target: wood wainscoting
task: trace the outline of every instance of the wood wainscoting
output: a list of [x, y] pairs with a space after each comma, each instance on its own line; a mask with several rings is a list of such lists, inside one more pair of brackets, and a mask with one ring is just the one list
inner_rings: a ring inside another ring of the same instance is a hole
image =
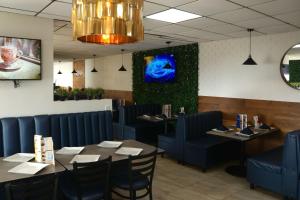
[[104, 98], [117, 99], [125, 99], [126, 103], [132, 104], [133, 102], [132, 91], [128, 91], [112, 90], [105, 90], [104, 93]]
[[235, 123], [236, 115], [239, 113], [243, 113], [248, 114], [248, 120], [252, 123], [253, 119], [253, 115], [259, 115], [263, 122], [269, 125], [272, 125], [280, 129], [280, 135], [274, 136], [268, 136], [264, 138], [257, 139], [250, 142], [247, 147], [247, 151], [252, 154], [267, 150], [283, 144], [284, 136], [287, 132], [294, 130], [300, 129], [300, 103], [286, 102], [277, 101], [259, 100], [246, 99], [232, 98], [216, 97], [206, 96], [199, 96], [198, 101], [198, 112], [217, 110], [223, 111], [224, 125], [234, 125]]

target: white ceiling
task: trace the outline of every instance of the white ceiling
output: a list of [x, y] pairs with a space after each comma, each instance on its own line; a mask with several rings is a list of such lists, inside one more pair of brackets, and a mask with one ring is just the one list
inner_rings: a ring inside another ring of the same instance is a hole
[[135, 51], [155, 48], [166, 47], [165, 41], [172, 41], [171, 45], [177, 45], [195, 42], [202, 42], [242, 37], [248, 37], [247, 28], [255, 28], [254, 36], [294, 31], [300, 30], [300, 0], [145, 0], [144, 9], [144, 16], [166, 10], [170, 8], [175, 8], [201, 15], [202, 18], [187, 21], [176, 24], [172, 24], [149, 19], [144, 19], [145, 33], [145, 41], [133, 44], [118, 46], [104, 46], [89, 44], [84, 44], [72, 40], [72, 28], [70, 22], [72, 0], [0, 0], [0, 11], [16, 13], [48, 18], [55, 19], [54, 28], [54, 46], [56, 55], [62, 55], [72, 57], [89, 57], [95, 53], [99, 56], [103, 56], [120, 53], [120, 49], [123, 48], [130, 52]]

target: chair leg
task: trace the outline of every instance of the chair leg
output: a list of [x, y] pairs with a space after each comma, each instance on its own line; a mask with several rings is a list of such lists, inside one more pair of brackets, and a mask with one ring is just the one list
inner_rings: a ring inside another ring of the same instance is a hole
[[255, 185], [252, 183], [250, 183], [250, 189], [254, 190], [255, 189]]
[[149, 190], [149, 200], [152, 200], [153, 199], [152, 192], [152, 187], [150, 187]]
[[131, 200], [136, 200], [136, 191], [133, 191], [133, 199]]

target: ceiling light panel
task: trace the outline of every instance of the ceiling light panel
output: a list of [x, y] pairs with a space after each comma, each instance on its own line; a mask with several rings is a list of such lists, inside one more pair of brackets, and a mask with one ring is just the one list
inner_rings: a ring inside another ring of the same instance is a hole
[[186, 21], [192, 19], [194, 19], [202, 17], [202, 16], [187, 12], [175, 9], [171, 9], [151, 15], [147, 16], [146, 18], [162, 21], [172, 23], [176, 23]]

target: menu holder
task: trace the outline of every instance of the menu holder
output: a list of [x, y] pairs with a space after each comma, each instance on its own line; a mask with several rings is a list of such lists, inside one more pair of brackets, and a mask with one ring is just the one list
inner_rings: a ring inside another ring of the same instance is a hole
[[104, 141], [97, 145], [98, 147], [107, 148], [119, 148], [123, 143], [124, 142], [114, 141]]
[[143, 150], [144, 149], [139, 148], [123, 147], [122, 147], [115, 152], [115, 153], [119, 155], [125, 155], [129, 156], [130, 155], [132, 156], [136, 156], [140, 154]]
[[85, 147], [63, 147], [63, 148], [57, 151], [56, 154], [71, 155], [75, 155], [81, 153], [82, 150], [83, 152], [84, 148]]
[[29, 153], [19, 153], [15, 154], [11, 156], [5, 158], [2, 160], [9, 162], [27, 162], [33, 159], [34, 157], [35, 159], [35, 154]]
[[80, 163], [84, 163], [95, 162], [99, 160], [100, 156], [101, 155], [76, 155], [70, 162], [72, 165], [75, 162]]
[[33, 175], [37, 173], [49, 165], [50, 164], [38, 163], [29, 162], [25, 162], [9, 170], [8, 172], [12, 173], [25, 174]]

